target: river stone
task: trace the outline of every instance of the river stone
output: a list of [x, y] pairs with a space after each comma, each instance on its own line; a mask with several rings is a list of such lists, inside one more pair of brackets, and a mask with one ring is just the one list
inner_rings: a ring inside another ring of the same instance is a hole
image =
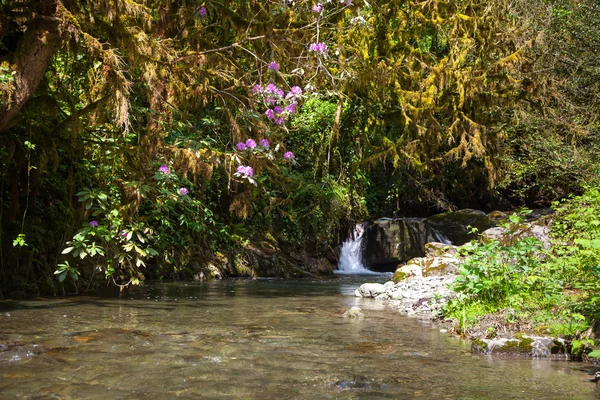
[[415, 257], [421, 257], [425, 255], [424, 249], [425, 243], [435, 241], [443, 240], [442, 236], [428, 225], [423, 218], [400, 218], [398, 219], [381, 219], [370, 225], [366, 228], [363, 243], [363, 253], [365, 256], [365, 262], [370, 270], [384, 272], [393, 272], [399, 263], [407, 261]]
[[343, 315], [344, 318], [364, 318], [364, 315], [359, 307], [351, 307], [350, 309], [346, 311]]
[[410, 260], [404, 265], [397, 269], [395, 275], [401, 276], [401, 273], [404, 278], [417, 277], [423, 277], [421, 262], [426, 259], [423, 257], [417, 257]]
[[456, 252], [457, 246], [449, 244], [438, 242], [430, 242], [425, 244], [425, 257], [440, 257], [446, 255], [454, 255]]
[[458, 210], [458, 211], [439, 214], [432, 216], [426, 219], [426, 223], [444, 234], [456, 245], [461, 245], [477, 237], [471, 234], [469, 226], [477, 228], [480, 233], [495, 225], [494, 221], [487, 216], [484, 212], [478, 210], [468, 209]]
[[[411, 259], [408, 263], [397, 270], [395, 276], [407, 278], [412, 277], [420, 277], [437, 276], [457, 273], [460, 260], [451, 256], [443, 256], [441, 257], [419, 257]], [[398, 282], [401, 279], [397, 279]]]
[[385, 292], [384, 285], [379, 283], [365, 283], [360, 286], [355, 292], [355, 297], [362, 297], [373, 298], [380, 294]]
[[538, 358], [545, 358], [549, 357], [562, 358], [567, 357], [567, 347], [564, 339], [558, 338], [534, 336], [523, 335], [519, 338], [505, 338], [483, 339], [477, 339], [473, 340], [472, 347], [473, 352], [488, 355], [496, 354], [521, 355]]
[[533, 223], [524, 223], [516, 232], [512, 233], [506, 228], [502, 227], [495, 227], [485, 230], [482, 234], [483, 237], [491, 240], [498, 240], [503, 245], [510, 244], [516, 238], [523, 238], [532, 236], [541, 241], [542, 244], [545, 249], [549, 249], [551, 244], [550, 233], [550, 227]]

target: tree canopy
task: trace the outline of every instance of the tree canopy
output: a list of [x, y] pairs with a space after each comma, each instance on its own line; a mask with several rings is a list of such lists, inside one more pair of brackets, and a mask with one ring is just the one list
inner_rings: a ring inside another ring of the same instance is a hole
[[63, 279], [99, 273], [121, 285], [151, 276], [176, 276], [200, 271], [204, 274], [259, 274], [247, 252], [257, 248], [330, 257], [351, 223], [372, 216], [415, 215], [462, 207], [490, 208], [542, 204], [576, 191], [594, 177], [598, 106], [598, 6], [593, 2], [452, 0], [400, 1], [313, 1], [31, 0], [0, 0], [0, 153], [2, 160], [0, 219], [2, 234], [0, 238], [3, 292], [58, 291], [53, 272]]

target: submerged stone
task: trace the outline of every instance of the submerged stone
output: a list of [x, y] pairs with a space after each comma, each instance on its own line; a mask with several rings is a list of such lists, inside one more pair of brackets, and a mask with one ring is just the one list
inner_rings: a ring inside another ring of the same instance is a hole
[[476, 353], [488, 355], [520, 355], [537, 358], [559, 357], [563, 358], [567, 356], [567, 350], [565, 340], [558, 338], [522, 335], [524, 336], [516, 338], [474, 339], [472, 343], [472, 350]]
[[364, 315], [359, 307], [353, 307], [351, 308], [343, 314], [343, 317], [346, 318], [364, 318]]

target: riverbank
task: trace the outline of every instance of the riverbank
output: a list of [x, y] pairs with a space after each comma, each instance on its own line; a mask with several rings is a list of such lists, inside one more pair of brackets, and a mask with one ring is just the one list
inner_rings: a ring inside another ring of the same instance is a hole
[[[365, 284], [356, 290], [355, 295], [385, 301], [388, 308], [403, 315], [441, 323], [443, 329], [472, 341], [472, 352], [484, 354], [522, 355], [539, 358], [568, 359], [595, 362], [597, 337], [594, 320], [581, 314], [577, 304], [585, 304], [584, 292], [565, 285], [565, 268], [557, 269], [556, 242], [551, 235], [552, 218], [544, 217], [528, 221], [513, 214], [498, 226], [482, 232], [479, 239], [460, 246], [432, 243], [426, 245], [425, 256], [412, 259], [397, 269], [392, 281], [382, 284]], [[574, 245], [567, 250], [578, 249]]]

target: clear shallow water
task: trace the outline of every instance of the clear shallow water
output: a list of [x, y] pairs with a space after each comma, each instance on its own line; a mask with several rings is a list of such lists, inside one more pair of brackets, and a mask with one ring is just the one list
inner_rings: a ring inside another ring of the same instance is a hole
[[[112, 298], [91, 297], [59, 298], [0, 303], [0, 343], [15, 342], [25, 345], [0, 352], [0, 399], [13, 399], [317, 399], [594, 399], [600, 396], [588, 379], [590, 367], [572, 363], [538, 360], [491, 358], [470, 355], [466, 344], [416, 320], [401, 317], [382, 308], [382, 303], [369, 299], [355, 299], [352, 295], [361, 278], [345, 277], [325, 282], [269, 280], [158, 284], [135, 288]], [[343, 319], [341, 314], [354, 304], [361, 307], [366, 316], [363, 320]]]

